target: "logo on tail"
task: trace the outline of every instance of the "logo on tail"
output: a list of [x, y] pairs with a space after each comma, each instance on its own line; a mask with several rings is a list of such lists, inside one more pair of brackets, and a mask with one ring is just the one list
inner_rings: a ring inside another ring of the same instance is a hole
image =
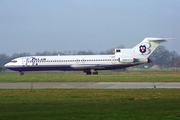
[[146, 46], [145, 45], [141, 45], [139, 48], [139, 50], [142, 54], [146, 52]]

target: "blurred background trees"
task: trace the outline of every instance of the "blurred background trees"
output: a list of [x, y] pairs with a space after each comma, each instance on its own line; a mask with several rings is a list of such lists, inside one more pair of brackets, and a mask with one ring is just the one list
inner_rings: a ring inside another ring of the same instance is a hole
[[150, 59], [154, 62], [150, 63], [151, 67], [153, 65], [157, 65], [161, 66], [165, 68], [174, 67], [180, 67], [180, 55], [179, 55], [174, 51], [169, 51], [164, 47], [166, 46], [158, 46], [156, 50], [151, 54]]

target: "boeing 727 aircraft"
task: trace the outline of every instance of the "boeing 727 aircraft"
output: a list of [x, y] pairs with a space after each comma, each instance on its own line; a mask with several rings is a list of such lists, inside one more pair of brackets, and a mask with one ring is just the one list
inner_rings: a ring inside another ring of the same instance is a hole
[[131, 49], [115, 49], [115, 54], [109, 55], [83, 55], [63, 56], [34, 56], [22, 57], [14, 59], [10, 62], [4, 65], [5, 68], [16, 71], [19, 71], [21, 75], [23, 75], [25, 71], [44, 71], [53, 70], [72, 71], [84, 71], [88, 76], [92, 73], [97, 75], [99, 70], [104, 70], [121, 69], [133, 66], [151, 62], [149, 58], [149, 57], [152, 53], [158, 46], [161, 42], [164, 42], [172, 38], [145, 38], [144, 40], [133, 48]]

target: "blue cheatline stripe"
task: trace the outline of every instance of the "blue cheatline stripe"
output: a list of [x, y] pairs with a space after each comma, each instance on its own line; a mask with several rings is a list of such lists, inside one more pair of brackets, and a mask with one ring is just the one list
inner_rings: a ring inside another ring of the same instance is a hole
[[[23, 66], [15, 66], [7, 68], [15, 71], [42, 71], [55, 70], [70, 71], [78, 71], [89, 70], [92, 68], [84, 68], [80, 69], [72, 68], [71, 65], [39, 65], [37, 66], [25, 66], [27, 67]], [[96, 70], [107, 70], [120, 69], [132, 66], [134, 66], [134, 63], [133, 65], [131, 64], [129, 65], [120, 65], [112, 66], [114, 65], [110, 66], [105, 66], [98, 68], [99, 67], [93, 69]]]

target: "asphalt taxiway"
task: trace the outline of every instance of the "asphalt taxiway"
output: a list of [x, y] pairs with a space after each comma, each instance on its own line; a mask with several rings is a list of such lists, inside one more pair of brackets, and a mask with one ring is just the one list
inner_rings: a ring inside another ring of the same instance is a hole
[[166, 82], [168, 83], [163, 82], [159, 83], [143, 82], [142, 82], [39, 82], [35, 83], [0, 83], [0, 89], [32, 89], [30, 88], [37, 89], [133, 89], [150, 88], [180, 88], [180, 83], [178, 82]]

